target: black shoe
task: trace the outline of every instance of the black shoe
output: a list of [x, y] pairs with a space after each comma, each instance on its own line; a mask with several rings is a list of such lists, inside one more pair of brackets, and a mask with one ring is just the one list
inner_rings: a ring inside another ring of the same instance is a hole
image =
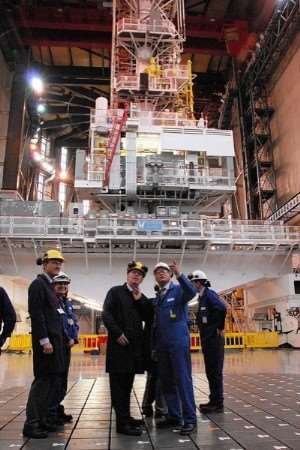
[[195, 424], [186, 424], [182, 426], [180, 433], [180, 435], [184, 435], [182, 436], [188, 435], [194, 431], [196, 430], [197, 425]]
[[215, 404], [208, 404], [206, 405], [200, 405], [200, 412], [205, 414], [212, 413], [222, 413], [224, 410], [224, 406], [221, 404], [213, 405]]
[[131, 426], [133, 425], [127, 424], [123, 424], [125, 425], [121, 425], [117, 426], [116, 430], [117, 432], [118, 433], [131, 436], [139, 436], [142, 434], [142, 430], [139, 428]]
[[67, 414], [63, 413], [63, 414], [58, 416], [58, 419], [62, 420], [63, 423], [69, 423], [73, 421], [73, 416], [71, 414]]
[[26, 437], [36, 439], [44, 439], [48, 437], [48, 433], [37, 424], [33, 425], [29, 425], [25, 424], [23, 430], [23, 435]]
[[153, 415], [153, 410], [152, 406], [148, 406], [150, 407], [146, 407], [142, 409], [142, 414], [146, 416], [144, 417], [152, 417]]
[[50, 420], [43, 420], [40, 424], [40, 428], [49, 432], [54, 432], [59, 430], [59, 426], [56, 424], [54, 420], [48, 421]]
[[134, 427], [139, 427], [143, 425], [144, 425], [144, 421], [141, 419], [136, 419], [132, 417], [130, 417], [129, 420], [129, 424]]
[[165, 419], [156, 423], [156, 427], [160, 429], [169, 428], [181, 428], [182, 426], [181, 422], [174, 418], [170, 417], [166, 417]]

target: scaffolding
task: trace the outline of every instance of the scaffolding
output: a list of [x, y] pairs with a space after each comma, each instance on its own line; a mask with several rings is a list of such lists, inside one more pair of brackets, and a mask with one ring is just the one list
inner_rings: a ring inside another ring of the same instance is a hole
[[272, 150], [272, 138], [270, 128], [270, 122], [273, 112], [269, 99], [267, 86], [271, 75], [274, 71], [289, 43], [299, 28], [300, 9], [299, 0], [284, 0], [276, 10], [260, 42], [254, 58], [248, 66], [239, 82], [239, 105], [241, 116], [241, 124], [243, 147], [244, 174], [246, 187], [247, 207], [248, 218], [265, 220], [271, 216], [277, 208], [276, 187]]

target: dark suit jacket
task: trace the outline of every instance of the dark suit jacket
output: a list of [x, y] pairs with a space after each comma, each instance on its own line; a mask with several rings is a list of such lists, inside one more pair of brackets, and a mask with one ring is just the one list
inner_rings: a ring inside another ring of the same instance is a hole
[[[112, 287], [108, 292], [104, 303], [103, 312], [103, 321], [108, 331], [108, 339], [106, 359], [106, 371], [118, 373], [143, 373], [146, 365], [146, 359], [148, 355], [146, 351], [144, 323], [151, 319], [153, 309], [151, 301], [144, 296], [139, 300], [135, 301], [129, 288], [125, 285]], [[116, 342], [121, 333], [125, 335], [129, 341], [129, 345], [123, 346]]]
[[[64, 373], [66, 367], [65, 354], [65, 341], [63, 329], [63, 321], [62, 314], [58, 313], [59, 302], [47, 277], [41, 274], [33, 281], [29, 287], [28, 298], [28, 308], [31, 320], [32, 334], [33, 358], [33, 368], [35, 377], [46, 376], [50, 374], [55, 374]], [[50, 354], [43, 353], [43, 348], [39, 341], [48, 337], [54, 348], [54, 352]]]

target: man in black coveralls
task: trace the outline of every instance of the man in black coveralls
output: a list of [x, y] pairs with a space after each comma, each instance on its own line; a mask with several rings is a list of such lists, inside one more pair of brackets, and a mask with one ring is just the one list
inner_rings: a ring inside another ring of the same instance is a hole
[[143, 422], [130, 416], [130, 397], [133, 385], [135, 374], [143, 374], [145, 369], [146, 351], [143, 322], [152, 320], [152, 303], [141, 293], [140, 286], [148, 270], [146, 266], [140, 262], [134, 261], [128, 264], [127, 273], [127, 282], [122, 285], [112, 287], [108, 292], [104, 303], [103, 312], [103, 321], [108, 331], [108, 339], [106, 361], [106, 370], [109, 374], [112, 405], [116, 414], [116, 420], [117, 432], [128, 435], [139, 436], [142, 432], [140, 427]]

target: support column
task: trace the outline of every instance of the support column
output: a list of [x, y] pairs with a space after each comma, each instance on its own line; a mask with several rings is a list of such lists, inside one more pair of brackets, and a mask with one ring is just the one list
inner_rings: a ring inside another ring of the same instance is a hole
[[25, 111], [25, 100], [26, 84], [24, 76], [24, 65], [17, 67], [13, 79], [11, 94], [10, 111], [8, 125], [6, 146], [4, 163], [3, 178], [3, 189], [10, 190], [17, 190], [19, 181], [19, 171], [23, 147], [23, 135]]
[[11, 79], [12, 77], [6, 64], [1, 51], [0, 50], [0, 64], [1, 68], [0, 75], [0, 190], [2, 186], [3, 169], [5, 156], [5, 154], [7, 137], [7, 133], [9, 113], [10, 104], [11, 86]]

